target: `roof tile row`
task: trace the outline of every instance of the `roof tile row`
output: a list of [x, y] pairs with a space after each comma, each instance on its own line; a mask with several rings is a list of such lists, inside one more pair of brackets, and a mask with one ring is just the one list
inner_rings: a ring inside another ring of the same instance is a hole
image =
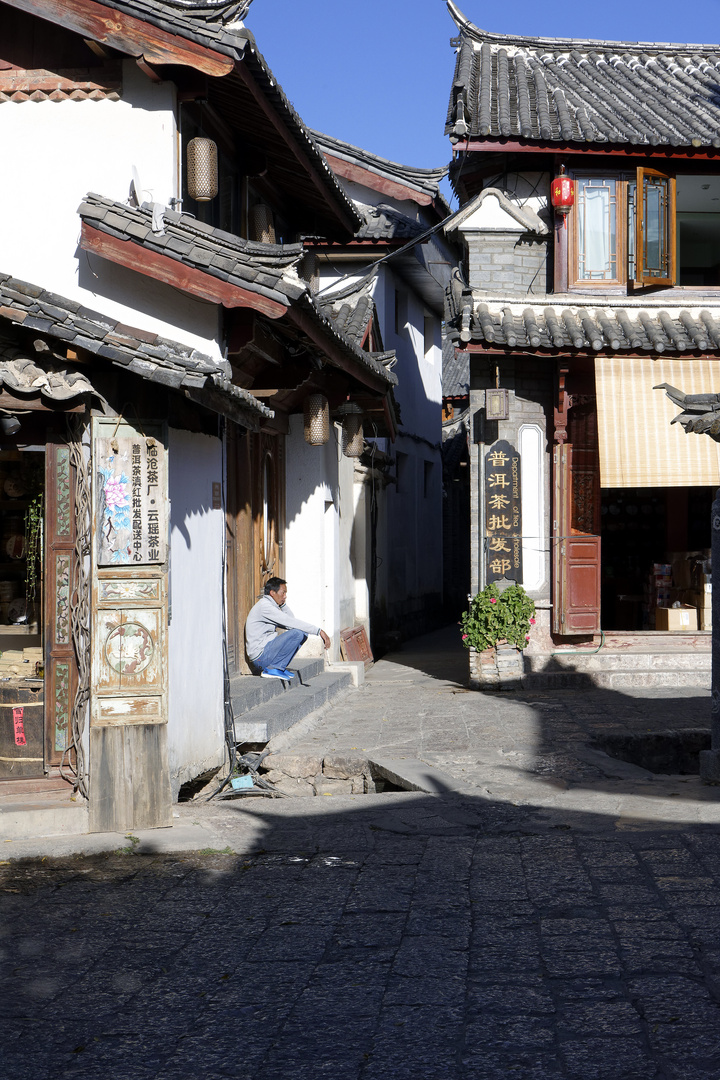
[[537, 38], [492, 34], [475, 27], [449, 3], [461, 32], [446, 130], [454, 140], [467, 137], [511, 137], [548, 142], [628, 143], [639, 146], [720, 147], [720, 46], [700, 46]]
[[558, 303], [527, 306], [492, 301], [451, 287], [447, 292], [448, 335], [456, 344], [472, 342], [518, 349], [554, 349], [597, 352], [602, 350], [663, 353], [720, 352], [720, 312], [707, 310], [626, 308], [564, 307]]
[[269, 418], [274, 413], [246, 391], [229, 383], [224, 365], [188, 346], [154, 335], [132, 329], [68, 299], [7, 275], [0, 275], [0, 317], [22, 327], [64, 341], [118, 365], [146, 379], [178, 389], [199, 389], [206, 386], [218, 387], [244, 411]]

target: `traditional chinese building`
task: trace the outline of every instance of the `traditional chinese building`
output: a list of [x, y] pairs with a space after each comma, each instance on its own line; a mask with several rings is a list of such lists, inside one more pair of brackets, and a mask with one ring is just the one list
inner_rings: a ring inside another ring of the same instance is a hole
[[[447, 294], [448, 335], [468, 363], [471, 453], [471, 571], [473, 592], [499, 576], [519, 580], [536, 600], [548, 650], [554, 642], [656, 632], [655, 611], [671, 602], [694, 585], [701, 555], [710, 545], [710, 504], [720, 477], [718, 450], [711, 440], [691, 437], [671, 421], [678, 411], [657, 386], [666, 383], [691, 393], [720, 387], [720, 267], [720, 155], [717, 47], [516, 37], [479, 29], [449, 0], [448, 9], [457, 26], [456, 61], [446, 128], [454, 149], [450, 176], [462, 203], [447, 230], [464, 244], [464, 266]], [[679, 648], [702, 649], [705, 638], [675, 636]]]
[[366, 543], [369, 626], [376, 648], [438, 626], [443, 613], [441, 409], [442, 387], [441, 338], [445, 291], [458, 258], [457, 247], [448, 243], [439, 226], [451, 211], [438, 186], [448, 169], [419, 169], [392, 162], [317, 131], [315, 139], [363, 221], [350, 242], [306, 240], [315, 257], [321, 299], [340, 321], [346, 333], [355, 333], [357, 342], [392, 349], [398, 384], [393, 393], [399, 424], [394, 442], [368, 427], [368, 450], [355, 467], [358, 502], [365, 507], [369, 520]]
[[[170, 824], [172, 800], [185, 782], [222, 764], [230, 680], [246, 671], [242, 632], [247, 612], [271, 573], [302, 579], [304, 566], [322, 566], [325, 587], [297, 608], [326, 628], [338, 658], [340, 630], [357, 622], [350, 544], [354, 523], [353, 466], [343, 424], [351, 413], [361, 454], [363, 424], [390, 440], [395, 434], [393, 354], [353, 339], [315, 295], [303, 237], [350, 240], [362, 224], [359, 214], [274, 78], [242, 20], [250, 2], [188, 5], [170, 0], [79, 0], [72, 4], [0, 2], [0, 129], [7, 157], [0, 250], [0, 510], [4, 558], [0, 572], [0, 783], [27, 795], [49, 787], [79, 796], [57, 808], [58, 829], [120, 830]], [[320, 400], [328, 432], [320, 445], [310, 445], [305, 416], [306, 399]], [[66, 827], [65, 812], [83, 818]]]

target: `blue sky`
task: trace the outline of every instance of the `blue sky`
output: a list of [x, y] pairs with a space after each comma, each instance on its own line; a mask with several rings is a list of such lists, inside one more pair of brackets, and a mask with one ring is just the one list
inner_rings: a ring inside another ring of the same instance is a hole
[[[448, 42], [456, 31], [443, 0], [362, 0], [358, 3], [331, 0], [254, 0], [245, 22], [289, 99], [308, 125], [390, 159], [414, 166], [431, 167], [448, 163], [451, 145], [443, 133], [455, 58]], [[490, 4], [485, 0], [456, 0], [463, 13], [482, 29], [503, 33], [635, 41], [720, 42], [720, 0], [692, 0], [680, 4], [664, 0], [642, 5], [623, 0], [606, 0], [601, 4], [552, 4], [538, 0], [516, 0], [511, 4]]]

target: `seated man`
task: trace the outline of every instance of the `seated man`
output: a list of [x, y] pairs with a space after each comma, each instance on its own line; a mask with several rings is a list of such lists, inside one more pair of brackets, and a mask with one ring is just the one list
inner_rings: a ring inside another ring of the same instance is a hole
[[[330, 638], [323, 630], [297, 619], [286, 605], [287, 583], [278, 577], [271, 577], [264, 586], [264, 594], [251, 610], [246, 620], [245, 633], [247, 654], [253, 666], [260, 669], [261, 676], [267, 678], [291, 679], [295, 673], [286, 668], [308, 635], [321, 636], [325, 650], [331, 645]], [[277, 628], [284, 629], [284, 633], [276, 634]]]

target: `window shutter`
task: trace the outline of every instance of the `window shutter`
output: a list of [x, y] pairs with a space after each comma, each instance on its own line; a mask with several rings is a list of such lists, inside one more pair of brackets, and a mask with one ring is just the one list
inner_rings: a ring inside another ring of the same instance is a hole
[[637, 167], [636, 208], [635, 281], [639, 286], [662, 285], [671, 286], [676, 283], [676, 262], [675, 217], [676, 204], [674, 176], [648, 168]]

